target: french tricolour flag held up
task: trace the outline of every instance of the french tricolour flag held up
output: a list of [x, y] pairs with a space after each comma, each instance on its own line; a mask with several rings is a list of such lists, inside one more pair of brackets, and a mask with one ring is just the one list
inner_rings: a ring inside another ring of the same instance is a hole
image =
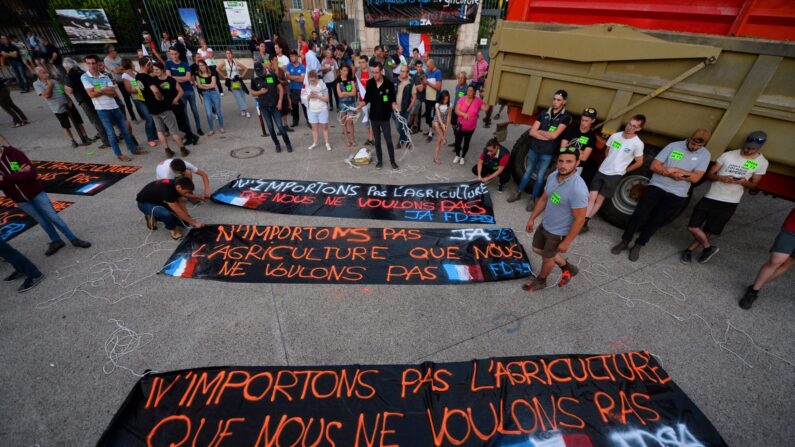
[[411, 57], [413, 49], [416, 48], [419, 50], [420, 56], [431, 52], [430, 39], [430, 34], [400, 33], [398, 35], [398, 41], [403, 51], [403, 55], [406, 57]]
[[451, 281], [460, 281], [464, 282], [475, 281], [482, 281], [484, 278], [480, 265], [443, 264], [444, 270], [446, 274]]

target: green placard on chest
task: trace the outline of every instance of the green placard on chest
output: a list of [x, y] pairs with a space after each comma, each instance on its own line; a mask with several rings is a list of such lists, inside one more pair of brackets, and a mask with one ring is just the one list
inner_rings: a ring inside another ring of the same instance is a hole
[[199, 78], [200, 84], [206, 85], [208, 81], [207, 80], [206, 78], [201, 77]]
[[170, 90], [171, 87], [169, 83], [163, 83], [162, 85], [161, 83], [161, 88], [165, 90]]
[[345, 86], [347, 92], [351, 92], [352, 91], [352, 87], [354, 87], [350, 84], [348, 84], [347, 86], [346, 84], [346, 88]]
[[758, 162], [757, 162], [753, 160], [747, 160], [743, 165], [744, 168], [750, 170], [755, 170], [758, 166]]
[[267, 84], [274, 84], [274, 78], [270, 76], [269, 76], [265, 78]]
[[621, 142], [619, 141], [615, 141], [611, 144], [611, 148], [615, 150], [620, 150], [621, 148]]
[[180, 73], [184, 74], [186, 71], [187, 70], [183, 67], [179, 67], [178, 66], [177, 71]]
[[239, 82], [233, 82], [231, 85], [232, 89], [240, 89], [241, 85]]
[[64, 87], [60, 86], [56, 87], [55, 86], [55, 91], [62, 94], [66, 92], [65, 91]]
[[551, 125], [548, 130], [548, 131], [552, 132], [556, 131], [557, 127], [556, 125]]
[[464, 96], [465, 93], [463, 91], [459, 91], [458, 93], [458, 97], [460, 98]]
[[133, 88], [137, 88], [138, 86], [138, 84], [136, 80], [130, 80], [131, 84], [131, 85]]
[[675, 160], [682, 160], [684, 157], [684, 153], [680, 151], [672, 151], [670, 155], [670, 159]]
[[557, 193], [559, 192], [553, 192], [551, 196], [550, 195], [550, 200], [553, 204], [557, 205], [560, 204], [561, 198], [561, 196]]
[[389, 95], [385, 94], [381, 97], [383, 98], [383, 102], [386, 103], [388, 102], [388, 96]]
[[585, 136], [580, 136], [577, 141], [581, 144], [587, 144], [589, 140], [589, 137]]
[[100, 83], [94, 83], [94, 88], [98, 90], [101, 90], [103, 87], [104, 86]]
[[10, 170], [15, 172], [20, 170], [20, 166], [18, 162], [14, 161], [13, 161], [9, 163]]

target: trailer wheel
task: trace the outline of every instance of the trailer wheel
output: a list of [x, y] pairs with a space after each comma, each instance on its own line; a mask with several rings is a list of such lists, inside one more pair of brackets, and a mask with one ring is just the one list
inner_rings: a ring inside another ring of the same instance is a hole
[[524, 173], [527, 166], [527, 155], [530, 149], [531, 139], [529, 132], [523, 132], [519, 138], [515, 143], [511, 152], [510, 165], [514, 180], [518, 185]]
[[[620, 228], [625, 228], [637, 205], [638, 201], [650, 180], [652, 174], [647, 165], [637, 170], [624, 176], [620, 182], [613, 197], [605, 200], [600, 210], [599, 214], [608, 222]], [[665, 224], [668, 224], [681, 214], [688, 207], [692, 195], [688, 195], [687, 199], [683, 202], [682, 206], [678, 209], [666, 220]]]

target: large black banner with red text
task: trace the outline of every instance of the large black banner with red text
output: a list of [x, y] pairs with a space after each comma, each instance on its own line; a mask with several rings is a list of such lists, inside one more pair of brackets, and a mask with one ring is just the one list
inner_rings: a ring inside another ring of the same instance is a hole
[[476, 17], [480, 0], [363, 0], [365, 27], [407, 27], [473, 23]]
[[171, 276], [254, 283], [416, 284], [422, 285], [467, 283], [515, 279], [529, 276], [532, 270], [526, 254], [511, 228], [481, 229], [436, 229], [313, 227], [235, 225], [208, 225], [200, 229], [192, 229], [182, 241], [160, 272]]
[[379, 185], [371, 184], [297, 181], [242, 178], [230, 182], [213, 193], [212, 200], [220, 203], [283, 214], [368, 219], [477, 224], [495, 224], [491, 199], [487, 187], [481, 182], [423, 184], [407, 185]]
[[37, 173], [37, 178], [43, 185], [46, 192], [60, 194], [93, 196], [122, 179], [140, 169], [140, 166], [133, 166], [109, 164], [100, 164], [47, 161], [32, 161]]
[[151, 374], [140, 379], [100, 440], [97, 446], [154, 447], [221, 445], [266, 447], [287, 446], [342, 446], [351, 447], [422, 446], [526, 446], [530, 447], [661, 446], [713, 447], [727, 445], [711, 423], [647, 352], [599, 355], [548, 355], [489, 359], [466, 362], [412, 365], [301, 367], [220, 367]]
[[[36, 220], [19, 208], [15, 202], [9, 198], [4, 196], [0, 196], [0, 240], [7, 241], [13, 238], [37, 224]], [[59, 201], [52, 200], [51, 202], [55, 211], [59, 212], [73, 204], [73, 202]]]

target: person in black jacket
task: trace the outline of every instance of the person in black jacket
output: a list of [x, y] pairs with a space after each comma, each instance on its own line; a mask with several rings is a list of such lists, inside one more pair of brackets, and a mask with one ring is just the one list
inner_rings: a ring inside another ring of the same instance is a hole
[[366, 82], [364, 102], [359, 105], [358, 110], [362, 109], [366, 103], [370, 105], [369, 118], [373, 132], [377, 159], [376, 168], [380, 169], [383, 165], [382, 160], [381, 137], [382, 132], [385, 139], [392, 169], [398, 169], [394, 156], [394, 148], [391, 133], [390, 119], [393, 111], [397, 111], [396, 97], [393, 83], [383, 76], [383, 65], [377, 61], [372, 67], [372, 78]]

